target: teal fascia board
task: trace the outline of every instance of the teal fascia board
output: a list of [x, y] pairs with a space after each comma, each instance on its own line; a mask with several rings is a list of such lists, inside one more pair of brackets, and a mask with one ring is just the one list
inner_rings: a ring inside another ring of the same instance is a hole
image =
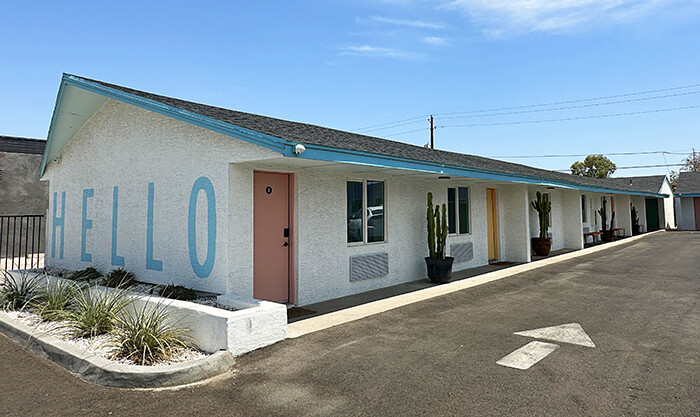
[[41, 163], [39, 171], [39, 180], [43, 175], [46, 168], [48, 156], [53, 136], [55, 129], [55, 125], [59, 111], [62, 102], [64, 89], [64, 85], [63, 81], [62, 81], [58, 91], [56, 100], [50, 124], [49, 131], [47, 135], [47, 141], [45, 145]]
[[294, 154], [294, 146], [298, 143], [289, 143], [284, 152], [284, 156], [315, 160], [352, 164], [384, 168], [394, 168], [443, 175], [450, 175], [470, 178], [521, 183], [540, 186], [553, 186], [584, 191], [612, 194], [635, 195], [663, 198], [664, 194], [637, 192], [631, 192], [600, 187], [594, 187], [517, 175], [428, 162], [390, 156], [316, 145], [304, 145], [306, 149], [301, 155]]
[[280, 153], [287, 157], [387, 168], [394, 168], [428, 173], [498, 181], [514, 182], [540, 186], [552, 186], [591, 192], [614, 194], [625, 194], [664, 198], [664, 194], [637, 192], [630, 192], [600, 187], [583, 186], [576, 184], [484, 170], [474, 169], [363, 152], [317, 145], [304, 145], [307, 149], [300, 155], [294, 154], [294, 147], [299, 142], [293, 142], [213, 119], [161, 103], [88, 81], [72, 75], [64, 74], [58, 95], [40, 171], [40, 176], [43, 175], [46, 165], [47, 153], [51, 142], [54, 123], [61, 105], [63, 88], [69, 85], [170, 117], [255, 144]]
[[700, 193], [686, 193], [682, 194], [675, 194], [676, 197], [682, 197], [680, 198], [689, 197], [700, 197]]

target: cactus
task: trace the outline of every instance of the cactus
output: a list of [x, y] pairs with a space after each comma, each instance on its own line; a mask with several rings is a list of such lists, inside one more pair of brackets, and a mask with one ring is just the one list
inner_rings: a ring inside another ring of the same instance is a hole
[[601, 227], [601, 231], [605, 231], [606, 229], [606, 200], [603, 196], [602, 205], [602, 207], [598, 210], [599, 216], [600, 214], [602, 226]]
[[551, 210], [551, 202], [547, 199], [537, 190], [536, 196], [536, 200], [531, 202], [532, 206], [539, 214], [540, 236], [538, 236], [542, 239], [547, 238], [547, 231], [549, 226], [548, 217]]
[[430, 256], [430, 258], [435, 259], [436, 257], [435, 225], [435, 221], [434, 210], [432, 200], [432, 193], [429, 192], [427, 196], [427, 217], [428, 239], [428, 245]]
[[433, 206], [432, 199], [432, 193], [428, 193], [427, 212], [428, 242], [428, 246], [430, 254], [430, 258], [435, 259], [444, 259], [445, 255], [446, 241], [448, 233], [447, 212], [446, 204], [442, 204], [442, 214], [440, 211], [440, 206], [438, 205]]
[[631, 210], [631, 214], [633, 226], [633, 231], [632, 229], [633, 234], [639, 234], [640, 227], [639, 222], [638, 214], [636, 208], [630, 202]]

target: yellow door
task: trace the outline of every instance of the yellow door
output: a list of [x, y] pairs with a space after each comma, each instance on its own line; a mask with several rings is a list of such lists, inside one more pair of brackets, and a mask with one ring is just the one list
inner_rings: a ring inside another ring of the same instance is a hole
[[498, 225], [497, 218], [498, 220], [496, 198], [496, 190], [491, 188], [487, 188], [487, 223], [488, 245], [488, 254], [489, 260], [498, 260]]

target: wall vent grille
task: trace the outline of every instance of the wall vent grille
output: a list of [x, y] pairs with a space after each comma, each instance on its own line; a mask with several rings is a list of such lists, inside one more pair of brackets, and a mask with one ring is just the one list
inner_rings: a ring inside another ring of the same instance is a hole
[[450, 252], [452, 257], [454, 257], [454, 262], [457, 263], [472, 261], [473, 257], [473, 244], [474, 243], [470, 242], [454, 244], [450, 245]]
[[388, 253], [384, 252], [353, 256], [350, 259], [350, 281], [352, 282], [383, 277], [389, 274], [388, 257]]

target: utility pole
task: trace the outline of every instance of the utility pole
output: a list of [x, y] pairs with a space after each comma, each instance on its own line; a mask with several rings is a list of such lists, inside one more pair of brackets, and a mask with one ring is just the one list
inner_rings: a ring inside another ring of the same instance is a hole
[[430, 148], [433, 149], [434, 149], [434, 120], [433, 115], [431, 115], [429, 120], [430, 126]]

